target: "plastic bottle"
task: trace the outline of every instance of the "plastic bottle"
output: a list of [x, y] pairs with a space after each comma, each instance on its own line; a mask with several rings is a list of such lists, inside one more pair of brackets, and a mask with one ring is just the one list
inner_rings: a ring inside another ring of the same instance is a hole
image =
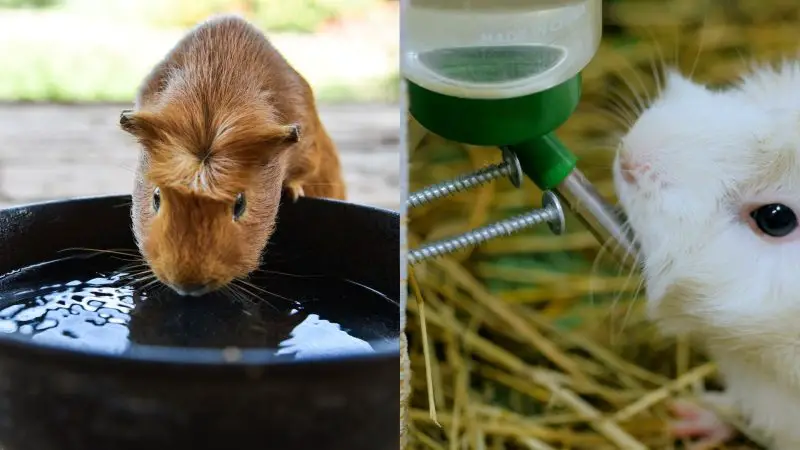
[[551, 88], [574, 76], [585, 67], [597, 51], [602, 31], [602, 0], [407, 0], [403, 5], [404, 28], [402, 69], [405, 77], [423, 88], [448, 96], [475, 99], [503, 99], [524, 96]]

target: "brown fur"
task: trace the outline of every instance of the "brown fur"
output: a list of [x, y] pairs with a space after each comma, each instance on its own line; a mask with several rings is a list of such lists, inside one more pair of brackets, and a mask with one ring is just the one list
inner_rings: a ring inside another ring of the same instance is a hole
[[[140, 87], [133, 111], [124, 111], [120, 118], [120, 126], [139, 141], [144, 150], [140, 156], [132, 210], [133, 226], [139, 248], [156, 276], [167, 285], [206, 284], [216, 289], [245, 276], [257, 268], [261, 254], [273, 230], [282, 189], [288, 189], [295, 198], [301, 195], [345, 199], [345, 190], [336, 149], [319, 119], [311, 88], [271, 45], [262, 33], [240, 18], [227, 16], [213, 19], [197, 26], [151, 72]], [[235, 199], [241, 192], [246, 198], [246, 211], [238, 221], [233, 218]], [[157, 213], [153, 207], [153, 191], [160, 189], [161, 205]]]

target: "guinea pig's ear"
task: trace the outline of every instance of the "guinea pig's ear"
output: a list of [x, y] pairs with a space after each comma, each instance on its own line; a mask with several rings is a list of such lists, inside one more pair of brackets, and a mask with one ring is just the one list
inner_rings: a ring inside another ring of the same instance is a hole
[[[253, 129], [245, 129], [240, 133], [232, 137], [228, 144], [230, 146], [241, 146], [241, 151], [246, 152], [253, 150], [259, 155], [270, 157], [276, 152], [282, 152], [290, 148], [300, 140], [300, 126], [296, 124], [261, 127]], [[269, 152], [263, 152], [264, 148], [270, 150]]]
[[292, 124], [284, 127], [285, 136], [284, 134], [284, 142], [289, 144], [293, 144], [299, 142], [300, 136], [301, 128], [299, 124]]
[[120, 114], [119, 123], [121, 128], [125, 131], [133, 134], [136, 128], [135, 118], [133, 110], [123, 110]]
[[154, 120], [146, 114], [134, 112], [133, 110], [123, 110], [120, 115], [119, 122], [120, 126], [124, 131], [141, 139], [151, 138], [154, 137], [157, 130]]

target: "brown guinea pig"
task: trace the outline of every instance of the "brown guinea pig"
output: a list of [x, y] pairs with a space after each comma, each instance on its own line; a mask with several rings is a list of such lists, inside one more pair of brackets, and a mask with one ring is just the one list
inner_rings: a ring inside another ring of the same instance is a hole
[[157, 279], [181, 295], [198, 296], [230, 285], [233, 281], [246, 277], [259, 266], [261, 254], [274, 229], [282, 189], [287, 189], [295, 199], [303, 195], [345, 200], [345, 189], [336, 149], [320, 121], [310, 86], [288, 63], [259, 30], [237, 16], [219, 16], [202, 23], [189, 32], [147, 76], [138, 91], [134, 109], [121, 112], [120, 127], [137, 139], [143, 150], [139, 157], [132, 204], [133, 231], [140, 251]]

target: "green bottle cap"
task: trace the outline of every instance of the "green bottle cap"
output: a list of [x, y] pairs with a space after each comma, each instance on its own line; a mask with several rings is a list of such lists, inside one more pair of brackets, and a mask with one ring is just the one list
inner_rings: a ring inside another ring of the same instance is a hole
[[581, 91], [581, 80], [579, 74], [574, 77], [547, 90], [524, 96], [504, 99], [472, 99], [447, 96], [426, 89], [412, 82], [408, 81], [409, 110], [411, 115], [425, 128], [446, 139], [467, 144], [483, 146], [503, 146], [516, 144], [545, 135], [559, 127], [572, 115], [580, 99]]

